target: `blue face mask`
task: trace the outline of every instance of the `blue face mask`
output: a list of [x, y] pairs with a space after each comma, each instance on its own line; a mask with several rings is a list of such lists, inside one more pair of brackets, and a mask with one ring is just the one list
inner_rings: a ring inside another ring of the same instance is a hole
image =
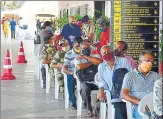
[[53, 31], [52, 27], [47, 26], [46, 29], [48, 31], [52, 32]]
[[107, 30], [103, 28], [100, 28], [101, 33], [102, 32], [105, 32]]

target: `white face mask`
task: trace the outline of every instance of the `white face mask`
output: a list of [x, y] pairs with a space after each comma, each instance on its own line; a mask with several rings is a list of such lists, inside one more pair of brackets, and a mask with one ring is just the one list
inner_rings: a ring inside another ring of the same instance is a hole
[[70, 50], [70, 46], [66, 46], [68, 47], [62, 47], [62, 49], [65, 53], [66, 52]]

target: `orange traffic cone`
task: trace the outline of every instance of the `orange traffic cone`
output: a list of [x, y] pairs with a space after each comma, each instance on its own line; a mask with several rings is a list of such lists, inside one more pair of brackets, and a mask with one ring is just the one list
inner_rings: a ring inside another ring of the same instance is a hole
[[11, 62], [9, 50], [7, 50], [7, 51], [4, 64], [3, 69], [2, 73], [3, 71], [3, 73], [1, 77], [1, 80], [14, 80], [15, 78], [15, 76], [13, 75]]
[[27, 63], [26, 59], [25, 58], [23, 44], [21, 40], [20, 47], [18, 54], [18, 57], [16, 63]]

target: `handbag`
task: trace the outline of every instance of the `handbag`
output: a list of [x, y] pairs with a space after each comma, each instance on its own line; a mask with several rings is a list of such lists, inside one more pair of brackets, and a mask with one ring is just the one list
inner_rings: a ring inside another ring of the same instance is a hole
[[76, 74], [80, 82], [90, 82], [94, 81], [94, 78], [96, 74], [98, 71], [98, 65], [92, 65], [86, 68], [87, 69], [78, 70], [77, 69]]

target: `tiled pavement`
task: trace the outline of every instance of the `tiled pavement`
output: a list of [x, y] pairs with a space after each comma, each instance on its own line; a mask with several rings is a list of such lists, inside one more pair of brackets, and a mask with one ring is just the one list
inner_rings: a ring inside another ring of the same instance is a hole
[[[19, 119], [75, 119], [79, 118], [86, 119], [86, 117], [76, 117], [76, 111], [69, 109], [65, 110], [64, 107], [64, 102], [62, 98], [60, 96], [60, 99], [55, 101], [54, 96], [54, 88], [52, 88], [49, 94], [46, 94], [44, 89], [42, 89], [41, 90], [39, 81], [34, 79], [34, 72], [33, 45], [33, 41], [29, 40], [23, 41], [26, 58], [28, 62], [27, 64], [16, 64], [15, 62], [16, 60], [19, 47], [20, 41], [14, 40], [16, 41], [12, 41], [12, 54], [13, 70], [15, 77], [16, 75], [16, 80], [10, 81], [1, 81], [1, 119], [12, 119], [10, 118]], [[2, 69], [4, 61], [6, 50], [9, 46], [8, 41], [7, 43], [6, 39], [2, 39], [1, 42], [1, 69]], [[84, 116], [84, 110], [82, 113], [83, 113]]]

